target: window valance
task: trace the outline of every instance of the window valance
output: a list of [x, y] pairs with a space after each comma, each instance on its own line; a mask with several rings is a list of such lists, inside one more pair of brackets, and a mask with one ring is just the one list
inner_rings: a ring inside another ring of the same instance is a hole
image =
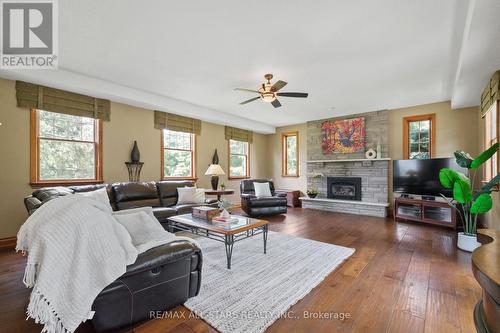
[[157, 129], [166, 129], [174, 131], [190, 133], [198, 135], [202, 134], [201, 133], [201, 120], [169, 113], [154, 110], [154, 127]]
[[493, 75], [484, 89], [481, 95], [481, 102], [480, 107], [481, 111], [481, 115], [483, 118], [490, 109], [491, 105], [497, 102], [500, 98], [500, 88], [499, 84], [500, 80], [500, 70], [497, 70]]
[[108, 121], [110, 120], [110, 101], [57, 89], [20, 81], [16, 81], [16, 90], [17, 106], [32, 109], [38, 109], [46, 111], [67, 114], [77, 116], [86, 117]]
[[253, 132], [248, 130], [241, 129], [227, 126], [225, 126], [225, 137], [228, 141], [229, 139], [251, 143], [253, 142]]

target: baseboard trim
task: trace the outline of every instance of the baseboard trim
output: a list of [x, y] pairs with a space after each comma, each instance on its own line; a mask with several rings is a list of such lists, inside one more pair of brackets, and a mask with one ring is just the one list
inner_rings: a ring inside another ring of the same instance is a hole
[[10, 237], [6, 238], [0, 239], [0, 249], [15, 249], [17, 241], [17, 237]]

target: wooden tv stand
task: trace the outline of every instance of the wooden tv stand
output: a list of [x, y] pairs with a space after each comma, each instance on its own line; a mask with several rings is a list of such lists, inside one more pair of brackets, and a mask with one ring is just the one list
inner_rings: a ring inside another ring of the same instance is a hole
[[447, 202], [399, 197], [395, 198], [394, 213], [394, 220], [406, 220], [448, 227], [456, 230], [457, 226], [457, 214], [455, 210], [448, 206]]

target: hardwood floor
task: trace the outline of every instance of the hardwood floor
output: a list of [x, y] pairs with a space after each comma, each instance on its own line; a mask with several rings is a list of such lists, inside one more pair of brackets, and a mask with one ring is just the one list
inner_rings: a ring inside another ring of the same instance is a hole
[[[414, 332], [437, 333], [456, 332], [471, 333], [475, 331], [472, 313], [474, 305], [480, 298], [480, 289], [471, 272], [470, 254], [456, 249], [456, 232], [438, 227], [394, 222], [390, 219], [357, 216], [302, 209], [290, 209], [287, 215], [270, 218], [270, 230], [316, 240], [356, 248], [356, 253], [300, 301], [290, 309], [300, 320], [281, 318], [268, 328], [267, 332]], [[25, 312], [29, 292], [21, 282], [26, 259], [12, 251], [2, 251], [0, 255], [0, 332], [39, 332], [41, 327], [26, 319]], [[191, 318], [187, 309], [180, 305], [177, 317], [151, 320], [125, 331], [141, 333], [217, 332], [201, 319]], [[348, 319], [304, 319], [305, 314], [314, 312], [350, 314]], [[79, 333], [92, 332], [92, 328], [87, 324], [78, 329]]]

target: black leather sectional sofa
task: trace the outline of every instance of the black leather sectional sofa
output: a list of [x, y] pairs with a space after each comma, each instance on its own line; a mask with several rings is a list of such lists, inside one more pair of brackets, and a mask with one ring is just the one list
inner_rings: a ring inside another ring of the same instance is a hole
[[[116, 329], [150, 318], [150, 313], [167, 310], [185, 302], [188, 298], [198, 295], [201, 283], [202, 254], [200, 249], [191, 242], [182, 240], [157, 247], [139, 255], [135, 263], [127, 267], [126, 273], [104, 289], [94, 301], [92, 308], [95, 312], [92, 322], [97, 331]], [[70, 195], [76, 192], [86, 192], [106, 187], [111, 205], [114, 210], [121, 210], [140, 207], [152, 206], [155, 216], [165, 228], [167, 218], [171, 216], [190, 212], [192, 207], [201, 204], [177, 205], [177, 187], [194, 186], [194, 181], [163, 181], [154, 182], [121, 183], [79, 186], [42, 188], [34, 191], [31, 196], [25, 197], [24, 202], [29, 214], [33, 212], [46, 202], [59, 196]], [[207, 200], [206, 204], [214, 204], [215, 200]]]

